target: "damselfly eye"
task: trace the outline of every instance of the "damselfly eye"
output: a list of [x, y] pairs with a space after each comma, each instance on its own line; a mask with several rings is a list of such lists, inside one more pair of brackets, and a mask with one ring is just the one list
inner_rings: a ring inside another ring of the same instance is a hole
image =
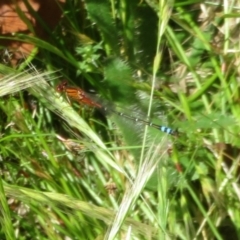
[[56, 90], [59, 92], [62, 92], [62, 87], [61, 86], [57, 86]]
[[62, 92], [65, 91], [68, 84], [67, 81], [64, 81], [62, 82], [58, 85], [56, 89], [58, 92]]

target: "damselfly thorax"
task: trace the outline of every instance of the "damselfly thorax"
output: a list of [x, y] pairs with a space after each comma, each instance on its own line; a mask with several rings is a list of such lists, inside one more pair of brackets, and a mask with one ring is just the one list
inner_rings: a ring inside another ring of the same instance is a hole
[[77, 87], [72, 87], [67, 85], [69, 84], [65, 81], [61, 83], [57, 86], [57, 91], [60, 92], [65, 92], [66, 95], [70, 102], [70, 99], [78, 102], [81, 104], [87, 105], [93, 107], [102, 108], [102, 106], [88, 97], [83, 90]]

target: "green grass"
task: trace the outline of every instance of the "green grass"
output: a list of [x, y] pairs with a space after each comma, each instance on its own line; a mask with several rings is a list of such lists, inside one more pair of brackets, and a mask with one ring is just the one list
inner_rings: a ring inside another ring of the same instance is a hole
[[[48, 42], [37, 38], [17, 34], [8, 38], [34, 43], [39, 53], [27, 58], [18, 68], [13, 68], [2, 62], [0, 66], [1, 77], [0, 86], [0, 155], [1, 177], [0, 185], [1, 223], [0, 239], [96, 239], [239, 239], [240, 226], [239, 161], [240, 106], [239, 101], [239, 43], [238, 17], [239, 3], [235, 1], [221, 5], [205, 1], [129, 1], [85, 0], [83, 8], [79, 1], [68, 1], [63, 10], [64, 16], [56, 29], [52, 31]], [[119, 110], [143, 119], [151, 119], [154, 123], [169, 126], [179, 131], [178, 136], [169, 136], [155, 129], [112, 115], [103, 116], [99, 111], [73, 102], [69, 104], [65, 96], [56, 92], [56, 85], [64, 79], [90, 93], [92, 89], [105, 101], [115, 105]]]

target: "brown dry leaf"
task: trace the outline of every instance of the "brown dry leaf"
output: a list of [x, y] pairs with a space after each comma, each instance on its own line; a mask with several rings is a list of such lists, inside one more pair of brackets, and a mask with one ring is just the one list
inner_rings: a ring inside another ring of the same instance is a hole
[[[16, 33], [23, 33], [29, 35], [33, 35], [33, 33], [26, 23], [27, 20], [31, 25], [33, 29], [36, 36], [43, 39], [47, 39], [47, 35], [41, 25], [35, 18], [31, 13], [31, 12], [25, 4], [23, 0], [18, 0], [14, 1], [10, 0], [1, 0], [0, 5], [0, 34], [7, 36], [12, 36]], [[52, 29], [56, 26], [60, 19], [62, 14], [61, 8], [59, 7], [65, 3], [65, 0], [52, 1], [40, 0], [28, 0], [29, 5], [31, 5], [32, 10], [36, 12], [48, 26]], [[29, 55], [34, 47], [35, 46], [31, 44], [13, 40], [8, 40], [0, 39], [0, 45], [5, 48], [14, 53], [10, 55], [10, 61], [12, 65], [16, 65], [19, 60], [25, 56]], [[25, 16], [20, 18], [19, 14], [20, 13]]]

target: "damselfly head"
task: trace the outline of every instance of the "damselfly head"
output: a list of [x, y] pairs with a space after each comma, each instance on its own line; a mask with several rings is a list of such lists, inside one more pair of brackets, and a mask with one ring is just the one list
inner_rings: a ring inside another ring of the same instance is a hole
[[68, 83], [67, 81], [64, 81], [59, 84], [57, 86], [56, 90], [59, 92], [64, 92], [66, 90]]

